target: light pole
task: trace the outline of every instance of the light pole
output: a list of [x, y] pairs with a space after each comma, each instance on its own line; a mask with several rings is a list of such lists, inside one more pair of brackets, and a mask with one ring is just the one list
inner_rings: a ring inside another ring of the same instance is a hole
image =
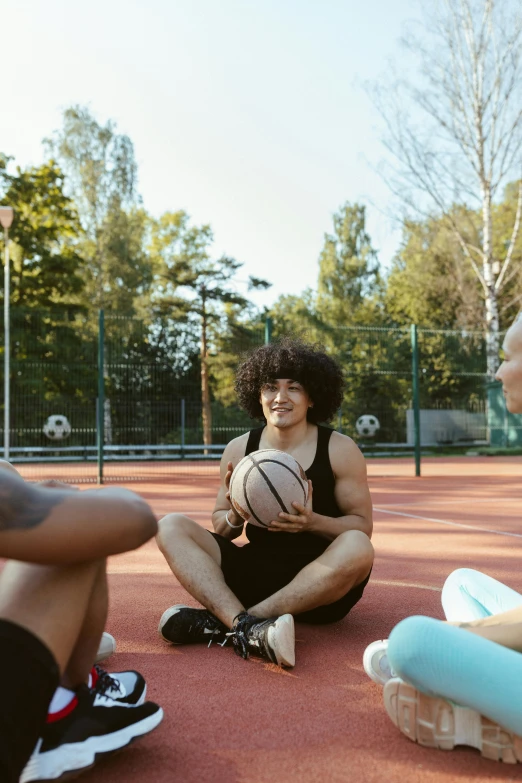
[[9, 461], [10, 411], [10, 315], [9, 311], [10, 293], [9, 239], [8, 230], [12, 223], [14, 215], [13, 208], [5, 206], [0, 206], [0, 224], [4, 230], [4, 247], [5, 255], [4, 278], [4, 459]]

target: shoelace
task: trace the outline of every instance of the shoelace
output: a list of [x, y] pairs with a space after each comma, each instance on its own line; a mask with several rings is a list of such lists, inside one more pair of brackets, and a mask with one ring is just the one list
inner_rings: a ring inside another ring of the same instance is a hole
[[95, 684], [94, 689], [98, 695], [106, 696], [107, 691], [112, 690], [120, 690], [121, 686], [120, 681], [113, 677], [106, 671], [96, 664], [94, 667], [98, 675], [98, 678]]
[[237, 621], [232, 631], [226, 634], [225, 640], [220, 646], [224, 646], [231, 637], [232, 643], [235, 653], [244, 659], [248, 659], [250, 654], [249, 647], [253, 644], [259, 645], [258, 639], [249, 639], [248, 634], [255, 627], [258, 623], [259, 618], [255, 618], [246, 612], [242, 612], [233, 619]]
[[[204, 614], [202, 613], [197, 615], [191, 623], [189, 627], [189, 633], [193, 633], [197, 636], [201, 631], [210, 630], [211, 632], [210, 639], [208, 645], [209, 648], [214, 641], [214, 637], [220, 630], [221, 622], [208, 611]], [[225, 639], [224, 645], [227, 640]]]

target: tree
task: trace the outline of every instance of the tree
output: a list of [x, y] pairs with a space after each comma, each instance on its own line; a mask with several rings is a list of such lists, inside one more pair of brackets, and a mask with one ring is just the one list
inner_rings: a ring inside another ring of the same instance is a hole
[[356, 436], [355, 423], [359, 415], [371, 413], [378, 416], [381, 423], [381, 436], [387, 441], [403, 440], [407, 391], [404, 375], [409, 378], [409, 335], [402, 330], [393, 330], [391, 320], [384, 311], [383, 301], [384, 287], [380, 274], [377, 256], [366, 228], [364, 205], [345, 203], [333, 217], [333, 233], [325, 235], [324, 246], [319, 258], [319, 274], [317, 294], [309, 290], [298, 296], [283, 296], [272, 306], [270, 313], [274, 321], [274, 334], [275, 338], [288, 334], [294, 334], [308, 341], [321, 343], [339, 362], [347, 381], [342, 408], [339, 415], [344, 431]]
[[65, 172], [68, 191], [76, 203], [84, 232], [84, 239], [80, 247], [84, 261], [85, 301], [91, 309], [108, 308], [132, 312], [135, 292], [139, 294], [150, 285], [152, 274], [149, 261], [143, 249], [147, 224], [145, 213], [139, 206], [139, 199], [136, 192], [137, 169], [132, 142], [128, 136], [117, 133], [115, 124], [110, 120], [104, 125], [99, 124], [86, 107], [72, 106], [64, 111], [62, 128], [45, 142]]
[[20, 307], [36, 307], [45, 308], [58, 303], [77, 303], [83, 287], [80, 271], [82, 260], [77, 250], [77, 243], [82, 231], [73, 202], [64, 193], [64, 182], [62, 172], [54, 161], [23, 170], [19, 167], [13, 175], [8, 170], [9, 158], [0, 157], [0, 190], [2, 200], [15, 209], [15, 220], [10, 231], [12, 284], [11, 291], [12, 303]]
[[[161, 313], [169, 313], [171, 317], [199, 324], [201, 340], [201, 392], [204, 445], [212, 444], [212, 421], [209, 372], [210, 349], [209, 338], [212, 325], [220, 322], [223, 305], [235, 305], [245, 308], [249, 304], [248, 299], [238, 293], [234, 286], [234, 279], [242, 264], [227, 256], [211, 259], [209, 251], [214, 238], [209, 225], [189, 226], [189, 217], [183, 210], [173, 213], [165, 213], [152, 225], [151, 258], [160, 270], [158, 276], [155, 300]], [[270, 284], [261, 279], [249, 277], [249, 288], [267, 288]]]
[[[425, 18], [426, 43], [412, 36], [406, 42], [421, 66], [415, 70], [421, 81], [415, 84], [403, 80], [392, 87], [384, 85], [374, 93], [389, 134], [385, 143], [397, 162], [392, 173], [386, 176], [393, 190], [410, 210], [425, 217], [441, 218], [452, 232], [480, 285], [484, 303], [483, 318], [487, 342], [487, 366], [489, 376], [493, 375], [498, 364], [499, 340], [499, 298], [505, 295], [510, 281], [518, 274], [515, 268], [515, 250], [519, 234], [522, 208], [522, 20], [514, 4], [496, 3], [492, 0], [446, 0], [433, 19]], [[495, 199], [508, 179], [514, 177], [519, 180], [515, 208], [504, 245], [498, 242], [494, 232]], [[466, 203], [471, 210], [480, 209], [480, 225], [466, 235], [455, 218], [455, 203]]]
[[[483, 319], [480, 287], [471, 267], [463, 257], [458, 240], [444, 218], [429, 218], [425, 220], [405, 220], [403, 227], [403, 237], [401, 245], [394, 259], [386, 281], [385, 308], [387, 313], [396, 324], [409, 326], [412, 322], [425, 329], [444, 329], [481, 330]], [[459, 225], [459, 229], [465, 236], [469, 221], [479, 221], [479, 215], [469, 214], [469, 210], [455, 208], [451, 218]]]
[[352, 205], [348, 202], [333, 216], [334, 234], [325, 234], [324, 246], [319, 259], [319, 272], [317, 302], [317, 311], [329, 325], [345, 325], [363, 322], [374, 323], [377, 316], [375, 302], [372, 297], [379, 288], [380, 281], [378, 260], [366, 229], [365, 206], [356, 203]]

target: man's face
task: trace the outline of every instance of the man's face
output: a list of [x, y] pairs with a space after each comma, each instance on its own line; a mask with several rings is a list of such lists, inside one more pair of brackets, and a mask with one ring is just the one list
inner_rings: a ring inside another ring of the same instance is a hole
[[290, 427], [306, 419], [308, 408], [312, 406], [312, 401], [303, 386], [298, 382], [291, 379], [275, 379], [263, 385], [260, 395], [260, 400], [266, 420], [274, 426], [281, 429]]
[[504, 394], [508, 411], [512, 413], [522, 413], [522, 321], [520, 320], [510, 328], [506, 335], [503, 345], [504, 359], [496, 374], [496, 379], [502, 382]]

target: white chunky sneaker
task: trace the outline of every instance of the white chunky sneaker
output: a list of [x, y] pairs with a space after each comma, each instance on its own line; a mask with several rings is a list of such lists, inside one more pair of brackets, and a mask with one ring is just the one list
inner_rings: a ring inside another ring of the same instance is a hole
[[453, 704], [441, 698], [428, 696], [398, 678], [393, 678], [384, 685], [384, 703], [387, 712], [392, 721], [406, 737], [424, 746], [446, 750], [451, 750], [458, 745], [465, 745], [478, 749], [484, 758], [514, 764], [522, 761], [522, 738], [517, 736], [473, 710]]
[[116, 642], [114, 638], [110, 633], [104, 632], [101, 639], [97, 654], [95, 659], [95, 663], [99, 663], [103, 661], [115, 653], [116, 649]]

